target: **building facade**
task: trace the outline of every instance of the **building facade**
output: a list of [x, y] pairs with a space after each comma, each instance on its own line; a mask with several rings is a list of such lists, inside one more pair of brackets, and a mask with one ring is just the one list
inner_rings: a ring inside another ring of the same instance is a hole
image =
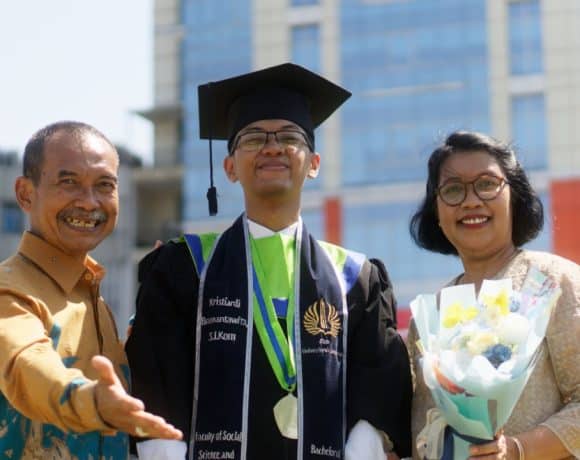
[[219, 215], [209, 219], [205, 195], [209, 182], [208, 143], [198, 139], [197, 85], [287, 61], [307, 66], [352, 91], [353, 97], [317, 131], [317, 148], [322, 157], [320, 177], [308, 183], [303, 202], [303, 217], [313, 234], [386, 261], [400, 304], [404, 306], [418, 293], [435, 290], [461, 270], [457, 258], [433, 254], [416, 248], [409, 237], [408, 223], [423, 193], [427, 159], [434, 147], [448, 134], [457, 129], [479, 130], [513, 143], [544, 202], [547, 216], [545, 230], [529, 247], [555, 251], [580, 263], [580, 244], [574, 236], [580, 216], [577, 195], [580, 190], [580, 53], [580, 2], [569, 0], [359, 0], [155, 0], [155, 107], [142, 113], [155, 123], [156, 164], [183, 165], [181, 189], [177, 191], [181, 208], [173, 214], [184, 230], [198, 232], [222, 228], [243, 210], [240, 187], [227, 182], [220, 167], [227, 150], [224, 142], [213, 142], [215, 178], [219, 196]]

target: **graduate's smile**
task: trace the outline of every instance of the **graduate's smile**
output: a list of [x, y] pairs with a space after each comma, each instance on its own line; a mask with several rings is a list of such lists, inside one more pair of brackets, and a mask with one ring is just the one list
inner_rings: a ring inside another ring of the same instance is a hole
[[288, 171], [290, 168], [288, 164], [284, 161], [280, 159], [268, 159], [258, 163], [257, 167], [257, 171], [262, 172], [273, 172], [275, 173]]

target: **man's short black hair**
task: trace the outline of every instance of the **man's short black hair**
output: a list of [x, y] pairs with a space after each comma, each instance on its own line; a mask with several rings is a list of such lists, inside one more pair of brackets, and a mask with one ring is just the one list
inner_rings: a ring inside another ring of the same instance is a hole
[[109, 144], [116, 151], [115, 147], [105, 135], [91, 125], [76, 121], [60, 121], [46, 126], [34, 133], [27, 143], [24, 150], [22, 175], [32, 180], [35, 185], [39, 184], [44, 157], [44, 148], [48, 140], [57, 132], [64, 131], [71, 135], [76, 136], [80, 139], [85, 134], [90, 133], [100, 138]]
[[456, 249], [449, 241], [438, 224], [437, 207], [436, 199], [442, 165], [449, 156], [456, 153], [460, 154], [484, 151], [494, 158], [505, 175], [511, 190], [512, 232], [512, 240], [515, 246], [519, 247], [535, 238], [543, 227], [544, 217], [542, 204], [537, 194], [532, 187], [525, 172], [516, 158], [515, 153], [512, 147], [487, 135], [476, 132], [458, 131], [448, 136], [443, 143], [432, 152], [428, 162], [428, 176], [425, 197], [410, 222], [410, 234], [416, 244], [423, 248], [444, 254], [458, 254]]

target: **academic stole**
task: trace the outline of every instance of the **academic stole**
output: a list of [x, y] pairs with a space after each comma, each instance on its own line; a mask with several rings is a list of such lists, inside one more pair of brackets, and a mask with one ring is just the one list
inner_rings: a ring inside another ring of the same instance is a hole
[[[184, 235], [200, 276], [196, 332], [196, 356], [192, 424], [189, 453], [189, 460], [207, 458], [232, 458], [245, 460], [247, 456], [248, 409], [254, 315], [253, 308], [256, 291], [260, 291], [252, 261], [247, 219], [243, 214], [233, 225], [217, 238], [209, 249], [212, 237], [201, 235]], [[343, 458], [346, 426], [346, 350], [347, 312], [345, 284], [325, 251], [308, 233], [304, 225], [299, 225], [296, 236], [297, 254], [294, 275], [294, 300], [297, 307], [294, 317], [294, 341], [296, 380], [298, 399], [298, 460], [318, 460], [322, 458]]]

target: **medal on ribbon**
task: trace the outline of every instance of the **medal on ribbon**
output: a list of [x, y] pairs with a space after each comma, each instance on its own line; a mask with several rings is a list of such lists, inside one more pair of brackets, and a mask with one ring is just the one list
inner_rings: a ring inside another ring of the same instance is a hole
[[[268, 288], [267, 283], [260, 283], [260, 279], [265, 280], [264, 272], [258, 256], [253, 261], [253, 284], [255, 300], [254, 311], [254, 318], [257, 332], [277, 380], [282, 389], [286, 390], [288, 394], [279, 400], [273, 409], [274, 418], [281, 434], [285, 437], [291, 439], [298, 439], [298, 408], [297, 399], [292, 393], [296, 386], [296, 371], [294, 359], [293, 332], [293, 319], [295, 310], [293, 290], [291, 287], [286, 315], [287, 335], [278, 320], [272, 297], [264, 293]], [[255, 255], [259, 254], [254, 241], [251, 241]]]
[[292, 393], [288, 393], [287, 395], [280, 399], [273, 409], [275, 420], [279, 430], [284, 437], [291, 439], [298, 439], [298, 431], [297, 414], [298, 410], [297, 399]]

